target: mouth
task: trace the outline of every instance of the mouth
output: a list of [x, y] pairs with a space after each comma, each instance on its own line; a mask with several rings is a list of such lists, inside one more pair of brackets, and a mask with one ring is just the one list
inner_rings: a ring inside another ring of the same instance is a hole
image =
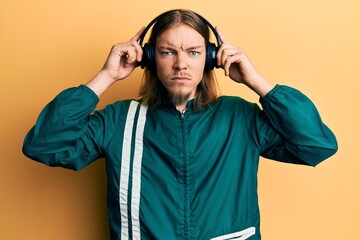
[[174, 76], [170, 78], [171, 80], [176, 81], [187, 81], [191, 79], [187, 76]]

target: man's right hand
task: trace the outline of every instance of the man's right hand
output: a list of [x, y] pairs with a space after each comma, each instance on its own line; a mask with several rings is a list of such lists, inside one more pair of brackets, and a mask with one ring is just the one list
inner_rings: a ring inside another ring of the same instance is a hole
[[115, 82], [123, 79], [129, 76], [135, 68], [139, 66], [143, 55], [143, 51], [138, 41], [141, 35], [144, 30], [143, 26], [138, 33], [132, 38], [127, 42], [116, 44], [112, 47], [110, 52], [104, 65], [100, 72], [89, 82], [86, 85], [90, 88], [99, 96], [103, 93]]

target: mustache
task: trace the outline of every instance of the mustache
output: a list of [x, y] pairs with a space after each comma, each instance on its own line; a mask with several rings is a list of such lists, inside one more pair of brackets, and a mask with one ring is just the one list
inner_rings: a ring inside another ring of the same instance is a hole
[[171, 79], [182, 78], [191, 79], [192, 77], [192, 75], [188, 73], [184, 72], [179, 72], [181, 73], [177, 73], [173, 75], [170, 77]]

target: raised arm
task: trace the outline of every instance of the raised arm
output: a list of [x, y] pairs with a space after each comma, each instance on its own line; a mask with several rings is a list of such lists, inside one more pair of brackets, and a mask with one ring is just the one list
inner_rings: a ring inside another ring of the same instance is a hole
[[[275, 86], [269, 82], [262, 76], [255, 69], [244, 50], [231, 44], [217, 28], [218, 33], [223, 43], [220, 47], [217, 54], [218, 65], [223, 68], [226, 76], [230, 77], [233, 81], [244, 84], [258, 94], [265, 113], [264, 122], [269, 123], [264, 125], [271, 125], [271, 130], [254, 133], [258, 136], [262, 146], [262, 156], [273, 159], [286, 162], [304, 164], [315, 166], [322, 161], [332, 155], [337, 151], [337, 142], [335, 137], [331, 130], [322, 122], [320, 115], [312, 101], [299, 91], [290, 87], [277, 85]], [[259, 127], [264, 131], [264, 126]]]
[[220, 31], [218, 27], [216, 29], [221, 39], [222, 43], [218, 50], [217, 57], [217, 65], [224, 69], [225, 75], [231, 78], [233, 81], [244, 84], [254, 91], [261, 97], [263, 97], [269, 92], [273, 89], [274, 85], [272, 84], [257, 72], [247, 55], [243, 49], [234, 45], [230, 43]]
[[[103, 148], [106, 144], [109, 136], [114, 130], [117, 118], [113, 121], [114, 112], [112, 106], [92, 114], [95, 109], [101, 95], [115, 82], [123, 79], [130, 75], [134, 69], [138, 66], [142, 58], [142, 49], [137, 41], [143, 31], [143, 27], [130, 41], [114, 45], [111, 50], [103, 67], [99, 73], [85, 85], [68, 89], [62, 92], [42, 110], [35, 125], [26, 136], [24, 141], [23, 150], [24, 154], [28, 157], [51, 166], [60, 166], [73, 169], [81, 169], [99, 157], [103, 155]], [[104, 114], [111, 116], [105, 119]]]
[[111, 50], [103, 67], [99, 73], [86, 84], [99, 97], [114, 83], [119, 80], [123, 79], [130, 75], [133, 70], [138, 66], [141, 61], [143, 53], [142, 49], [138, 42], [142, 32], [143, 32], [144, 28], [140, 28], [142, 29], [132, 38], [127, 42], [122, 43], [114, 45]]

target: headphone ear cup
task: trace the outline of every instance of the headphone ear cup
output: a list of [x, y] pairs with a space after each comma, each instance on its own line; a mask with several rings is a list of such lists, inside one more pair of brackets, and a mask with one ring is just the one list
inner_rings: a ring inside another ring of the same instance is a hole
[[217, 65], [216, 57], [217, 51], [218, 49], [214, 43], [209, 42], [206, 48], [206, 57], [205, 70], [213, 70]]
[[140, 64], [141, 68], [145, 68], [145, 67], [150, 71], [155, 71], [156, 69], [155, 58], [154, 47], [152, 44], [148, 43], [146, 43], [143, 48], [143, 55], [142, 60]]

